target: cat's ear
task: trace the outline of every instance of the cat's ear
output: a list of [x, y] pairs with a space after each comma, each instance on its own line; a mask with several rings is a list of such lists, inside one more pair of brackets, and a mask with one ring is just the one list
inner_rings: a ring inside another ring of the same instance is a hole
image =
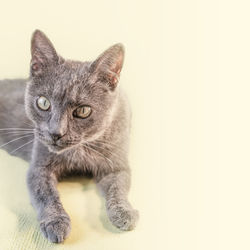
[[118, 83], [123, 64], [125, 50], [123, 45], [119, 43], [114, 45], [105, 51], [92, 63], [90, 68], [91, 72], [95, 74], [100, 80], [105, 82], [109, 85], [112, 90], [115, 89]]
[[44, 33], [39, 30], [36, 30], [33, 34], [31, 42], [31, 72], [32, 76], [37, 76], [41, 75], [46, 68], [50, 65], [52, 65], [58, 62], [59, 58], [51, 42], [46, 36]]

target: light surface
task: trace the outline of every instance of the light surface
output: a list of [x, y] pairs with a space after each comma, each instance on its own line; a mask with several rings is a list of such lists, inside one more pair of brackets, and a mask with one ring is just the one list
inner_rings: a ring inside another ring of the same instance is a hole
[[123, 42], [126, 48], [126, 57], [120, 83], [127, 90], [133, 111], [133, 126], [130, 159], [133, 177], [130, 198], [132, 203], [140, 212], [140, 221], [135, 231], [120, 234], [108, 221], [103, 205], [103, 201], [97, 192], [94, 184], [88, 180], [70, 180], [60, 184], [59, 188], [63, 203], [72, 220], [72, 233], [62, 246], [48, 243], [39, 232], [34, 210], [30, 205], [25, 183], [25, 175], [29, 164], [0, 151], [0, 249], [40, 249], [133, 250], [137, 249], [204, 250], [250, 250], [250, 204], [249, 200], [250, 182], [250, 121], [249, 117], [250, 101], [250, 40], [249, 31], [250, 17], [249, 13], [250, 3], [246, 0], [174, 1], [170, 0], [106, 1], [24, 1], [5, 1], [1, 2], [0, 27], [0, 78], [27, 77], [30, 55], [29, 48], [31, 32], [37, 28], [43, 30], [53, 42], [58, 52], [64, 57], [79, 60], [93, 60], [105, 49], [117, 42]]

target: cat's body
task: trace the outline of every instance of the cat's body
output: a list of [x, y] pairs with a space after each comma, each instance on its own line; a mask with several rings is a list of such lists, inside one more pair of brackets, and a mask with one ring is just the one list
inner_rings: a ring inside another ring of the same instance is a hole
[[[138, 212], [132, 208], [127, 199], [127, 195], [130, 184], [130, 171], [127, 158], [128, 154], [128, 141], [130, 126], [130, 111], [126, 96], [117, 84], [122, 65], [124, 51], [122, 46], [118, 44], [105, 51], [96, 61], [84, 63], [66, 60], [58, 56], [52, 44], [41, 31], [36, 31], [33, 36], [32, 43], [31, 77], [27, 80], [8, 80], [0, 82], [0, 128], [3, 128], [0, 139], [6, 150], [12, 154], [17, 155], [26, 160], [30, 160], [30, 167], [28, 172], [27, 181], [32, 203], [37, 212], [42, 231], [47, 238], [53, 242], [62, 242], [70, 232], [70, 220], [61, 203], [56, 187], [57, 181], [73, 172], [82, 173], [90, 173], [93, 177], [106, 200], [106, 206], [109, 218], [114, 225], [123, 230], [129, 230], [133, 229], [138, 218]], [[10, 143], [9, 137], [14, 136], [18, 130], [22, 138]]]
[[[20, 139], [9, 143], [10, 141], [22, 136], [25, 136], [27, 132], [24, 130], [21, 131], [16, 128], [22, 128], [29, 129], [33, 127], [32, 122], [28, 118], [25, 112], [24, 99], [25, 91], [28, 79], [19, 79], [11, 80], [1, 80], [0, 82], [0, 145], [8, 144], [2, 147], [2, 148], [8, 151], [12, 155], [20, 157], [27, 161], [30, 161], [33, 143], [28, 144], [21, 148], [20, 147], [34, 138], [34, 136], [26, 137]], [[1, 130], [6, 128], [12, 128], [9, 130]]]

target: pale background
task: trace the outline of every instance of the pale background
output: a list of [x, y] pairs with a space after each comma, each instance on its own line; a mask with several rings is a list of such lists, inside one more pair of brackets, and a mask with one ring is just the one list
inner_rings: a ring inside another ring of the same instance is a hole
[[205, 250], [250, 249], [250, 181], [250, 121], [249, 117], [250, 97], [250, 35], [250, 4], [248, 0], [209, 0], [205, 1], [183, 0], [153, 0], [57, 1], [42, 0], [44, 1], [2, 1], [0, 7], [0, 78], [27, 77], [30, 55], [29, 50], [30, 36], [34, 29], [39, 28], [47, 34], [60, 54], [67, 58], [82, 60], [92, 60], [105, 49], [114, 43], [121, 42], [126, 45], [126, 60], [122, 74], [121, 83], [128, 93], [133, 109], [133, 125], [130, 160], [133, 175], [130, 199], [134, 206], [140, 210], [141, 219], [135, 231], [121, 234], [109, 224], [103, 208], [103, 203], [92, 182], [71, 180], [59, 185], [63, 203], [72, 219], [72, 233], [63, 245], [53, 245], [46, 242], [39, 232], [34, 211], [29, 203], [25, 182], [25, 174], [29, 164], [0, 151], [0, 221], [0, 249], [73, 249], [132, 250], [136, 249]]

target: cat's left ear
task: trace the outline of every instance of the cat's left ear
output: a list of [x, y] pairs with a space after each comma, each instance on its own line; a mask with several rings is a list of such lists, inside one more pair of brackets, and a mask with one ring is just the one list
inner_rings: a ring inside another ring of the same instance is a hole
[[31, 57], [32, 55], [31, 62], [31, 72], [32, 76], [40, 76], [46, 69], [49, 65], [53, 65], [59, 61], [59, 58], [53, 45], [51, 42], [42, 31], [38, 30], [36, 30], [33, 34], [31, 42]]
[[110, 87], [113, 91], [115, 89], [118, 83], [123, 64], [124, 58], [125, 50], [123, 45], [119, 43], [114, 45], [102, 53], [91, 65], [90, 69], [91, 73], [93, 73], [102, 81], [107, 82]]

